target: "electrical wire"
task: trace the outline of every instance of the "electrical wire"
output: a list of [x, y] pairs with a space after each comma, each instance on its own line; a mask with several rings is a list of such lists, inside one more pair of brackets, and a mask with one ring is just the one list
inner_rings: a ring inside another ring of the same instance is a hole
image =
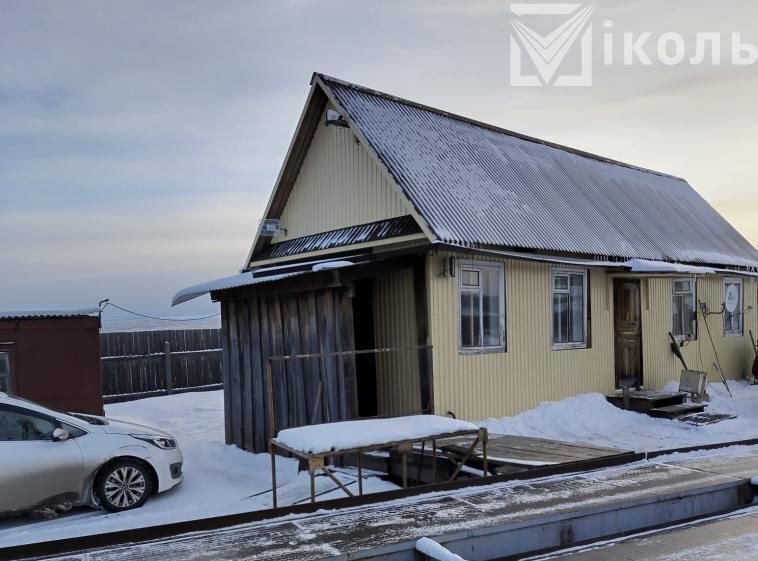
[[195, 321], [217, 317], [221, 315], [220, 312], [212, 315], [190, 318], [165, 318], [148, 315], [133, 311], [107, 301], [101, 306], [101, 312], [109, 306], [113, 307], [125, 312], [141, 317], [155, 320], [164, 321], [184, 322], [191, 321]]

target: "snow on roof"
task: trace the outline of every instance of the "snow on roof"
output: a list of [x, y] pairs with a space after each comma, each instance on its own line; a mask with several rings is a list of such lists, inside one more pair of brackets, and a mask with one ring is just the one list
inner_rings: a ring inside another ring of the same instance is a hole
[[672, 273], [695, 274], [714, 274], [717, 272], [714, 268], [687, 265], [679, 263], [673, 263], [640, 259], [631, 259], [624, 264], [629, 267], [631, 272], [636, 273]]
[[461, 431], [478, 430], [477, 426], [469, 422], [433, 415], [414, 415], [402, 417], [357, 420], [305, 426], [281, 430], [275, 440], [293, 449], [310, 454], [315, 454], [375, 446], [379, 447], [388, 443], [409, 440], [431, 439], [437, 436]]
[[216, 291], [245, 286], [250, 286], [263, 283], [275, 281], [303, 274], [306, 271], [300, 271], [286, 272], [267, 276], [255, 277], [253, 271], [249, 271], [238, 274], [213, 280], [188, 287], [177, 292], [172, 299], [172, 306], [174, 306], [211, 292]]
[[0, 319], [26, 319], [49, 318], [66, 318], [92, 316], [98, 316], [100, 313], [100, 308], [93, 308], [71, 309], [46, 309], [26, 310], [0, 311]]
[[[329, 259], [313, 260], [260, 268], [234, 275], [217, 279], [185, 288], [176, 293], [172, 299], [172, 306], [182, 303], [211, 292], [276, 281], [309, 273], [343, 268], [362, 264], [366, 261], [349, 261], [344, 258], [327, 258]], [[352, 255], [351, 259], [360, 258], [360, 255]]]
[[401, 190], [438, 240], [450, 243], [597, 255], [725, 266], [758, 267], [758, 251], [721, 216], [683, 179], [618, 162], [508, 131], [322, 75], [316, 77], [350, 123], [387, 168]]

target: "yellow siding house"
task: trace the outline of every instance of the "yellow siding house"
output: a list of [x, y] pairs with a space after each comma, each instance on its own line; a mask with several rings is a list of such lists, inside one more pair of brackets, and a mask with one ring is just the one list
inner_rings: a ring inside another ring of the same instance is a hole
[[179, 291], [175, 304], [209, 292], [222, 308], [227, 441], [249, 450], [264, 451], [268, 437], [280, 428], [349, 418], [430, 411], [473, 420], [514, 414], [540, 403], [586, 392], [610, 393], [623, 386], [658, 389], [678, 377], [684, 366], [672, 349], [678, 348], [688, 369], [707, 372], [710, 380], [750, 378], [756, 354], [751, 340], [758, 334], [758, 252], [683, 179], [533, 138], [319, 74], [314, 74], [306, 103], [242, 273]]

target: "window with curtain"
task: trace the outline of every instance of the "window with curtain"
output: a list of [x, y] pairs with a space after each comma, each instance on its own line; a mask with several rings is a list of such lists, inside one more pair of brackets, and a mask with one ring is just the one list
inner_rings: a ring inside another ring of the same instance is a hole
[[742, 280], [737, 278], [724, 278], [724, 335], [733, 336], [743, 336], [743, 303]]
[[575, 348], [585, 348], [587, 344], [587, 301], [586, 294], [587, 278], [586, 271], [562, 270], [553, 270], [551, 277], [552, 315], [552, 344], [554, 349]]
[[672, 284], [673, 299], [672, 303], [673, 319], [673, 325], [672, 334], [679, 339], [696, 339], [696, 281], [693, 279], [675, 279]]
[[503, 265], [495, 263], [491, 264], [466, 262], [459, 263], [458, 270], [459, 287], [460, 343], [460, 350], [505, 350], [505, 315]]

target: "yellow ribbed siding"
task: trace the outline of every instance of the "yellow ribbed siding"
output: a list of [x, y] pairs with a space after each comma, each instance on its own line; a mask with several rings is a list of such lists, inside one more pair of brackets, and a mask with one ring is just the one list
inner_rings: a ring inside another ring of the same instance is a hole
[[351, 129], [325, 125], [322, 121], [316, 131], [290, 195], [280, 217], [282, 228], [286, 229], [286, 234], [275, 237], [272, 243], [354, 225], [411, 214], [405, 202], [362, 145], [356, 142], [356, 138]]
[[[653, 278], [643, 280], [642, 316], [643, 320], [643, 357], [645, 385], [657, 388], [672, 380], [678, 380], [682, 367], [680, 362], [670, 350], [668, 333], [672, 328], [672, 278]], [[756, 334], [756, 314], [758, 310], [755, 279], [744, 278], [743, 289], [745, 307], [753, 306], [753, 310], [744, 312], [744, 336], [723, 336], [723, 317], [719, 315], [708, 316], [707, 320], [720, 362], [726, 376], [731, 379], [746, 377], [750, 372], [753, 356], [750, 346], [749, 330]], [[686, 344], [681, 350], [689, 369], [707, 371], [711, 382], [721, 381], [714, 366], [715, 356], [701, 314], [698, 310], [698, 339]], [[697, 299], [706, 303], [710, 311], [720, 311], [724, 298], [724, 275], [697, 277]], [[649, 302], [645, 299], [649, 293]]]
[[[414, 300], [413, 277], [411, 269], [405, 269], [386, 273], [376, 277], [374, 285], [374, 320], [375, 340], [377, 348], [407, 348], [416, 346], [416, 326]], [[420, 383], [417, 352], [408, 350], [395, 352], [377, 354], [377, 402], [379, 415], [399, 415], [418, 412], [420, 408]]]
[[[459, 354], [458, 349], [458, 302], [457, 279], [442, 275], [444, 258], [450, 255], [441, 253], [429, 257], [427, 264], [427, 277], [429, 286], [431, 341], [433, 345], [434, 397], [435, 411], [440, 415], [452, 410], [459, 418], [476, 419], [514, 414], [537, 405], [542, 401], [559, 399], [583, 392], [608, 392], [614, 389], [613, 325], [612, 304], [605, 300], [611, 293], [605, 289], [610, 279], [602, 269], [591, 269], [589, 277], [591, 309], [591, 348], [553, 351], [551, 347], [552, 314], [550, 292], [550, 264], [526, 261], [510, 260], [503, 261], [505, 270], [507, 353]], [[472, 259], [459, 254], [459, 258]], [[496, 260], [476, 257], [483, 260]]]

